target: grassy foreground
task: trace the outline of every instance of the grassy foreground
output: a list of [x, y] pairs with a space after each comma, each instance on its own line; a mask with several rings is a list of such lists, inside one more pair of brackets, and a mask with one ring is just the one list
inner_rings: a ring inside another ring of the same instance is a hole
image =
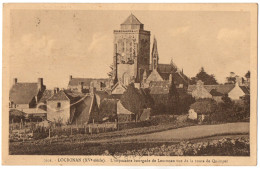
[[244, 156], [249, 156], [249, 139], [248, 135], [231, 135], [229, 136], [219, 136], [207, 138], [193, 140], [181, 142], [137, 142], [133, 143], [129, 142], [121, 143], [115, 143], [111, 142], [107, 143], [91, 143], [87, 142], [65, 143], [52, 143], [40, 144], [18, 143], [10, 143], [10, 154], [13, 155], [116, 155], [120, 156], [122, 155], [126, 156], [139, 155], [143, 156], [152, 155], [166, 156], [185, 155], [196, 155], [200, 156], [209, 155], [221, 155]]

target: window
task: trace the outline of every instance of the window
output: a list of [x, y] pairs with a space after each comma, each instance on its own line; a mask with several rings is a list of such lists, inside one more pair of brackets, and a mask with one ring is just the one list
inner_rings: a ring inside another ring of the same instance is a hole
[[57, 108], [60, 108], [61, 107], [61, 103], [59, 101], [57, 104]]

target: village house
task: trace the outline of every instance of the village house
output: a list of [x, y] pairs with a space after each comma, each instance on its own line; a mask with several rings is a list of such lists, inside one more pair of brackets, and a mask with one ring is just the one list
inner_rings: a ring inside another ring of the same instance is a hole
[[46, 88], [46, 87], [43, 83], [43, 78], [38, 78], [38, 82], [34, 83], [22, 82], [18, 82], [17, 78], [13, 78], [13, 84], [10, 90], [9, 95], [9, 106], [10, 110], [15, 109], [24, 112], [27, 119], [31, 119], [35, 118], [40, 119], [45, 119], [46, 117], [46, 111], [42, 110], [43, 109], [38, 109], [37, 104], [39, 103]]
[[250, 94], [249, 89], [245, 86], [239, 86], [238, 83], [234, 84], [229, 84], [211, 85], [204, 85], [204, 83], [203, 82], [199, 80], [196, 85], [189, 85], [188, 88], [187, 92], [192, 95], [195, 99], [207, 98], [211, 98], [217, 101], [217, 102], [221, 102], [222, 100], [222, 95], [223, 97], [226, 93], [232, 100], [240, 100], [242, 97]]
[[61, 124], [63, 125], [74, 124], [81, 125], [87, 123], [88, 123], [94, 119], [98, 120], [98, 107], [95, 95], [95, 90], [94, 88], [90, 88], [90, 93], [85, 94], [83, 93], [78, 92], [74, 92], [70, 90], [61, 90], [54, 94], [54, 95], [47, 99], [47, 119], [55, 123]]
[[16, 78], [13, 79], [13, 84], [10, 90], [9, 95], [9, 107], [11, 108], [15, 108], [19, 110], [27, 109], [31, 108], [35, 108], [37, 104], [41, 98], [46, 86], [43, 85], [43, 78], [38, 78], [38, 82], [34, 83], [22, 82], [18, 82], [18, 79]]
[[82, 92], [84, 93], [88, 93], [90, 88], [92, 82], [97, 91], [101, 91], [112, 88], [111, 87], [111, 80], [107, 78], [100, 79], [88, 78], [73, 78], [71, 74], [70, 77], [67, 89], [74, 91]]

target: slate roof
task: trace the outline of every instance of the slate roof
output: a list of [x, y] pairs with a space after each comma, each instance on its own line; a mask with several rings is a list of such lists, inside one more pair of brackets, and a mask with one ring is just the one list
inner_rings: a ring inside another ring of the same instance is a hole
[[250, 93], [249, 89], [245, 86], [240, 86], [240, 87], [245, 94], [247, 95], [251, 94]]
[[[229, 93], [235, 86], [234, 84], [225, 84], [223, 85], [203, 85], [204, 88], [209, 92], [210, 92], [214, 89], [216, 91], [213, 91], [213, 95], [215, 93], [216, 95], [216, 92], [223, 94], [221, 95]], [[188, 88], [188, 93], [190, 93], [194, 90], [196, 89], [196, 85], [189, 85]]]
[[18, 83], [14, 85], [13, 85], [11, 89], [10, 90], [9, 94], [10, 101], [12, 101], [16, 104], [29, 104], [36, 95], [37, 97], [38, 92], [39, 92], [38, 88], [37, 83]]
[[222, 96], [224, 94], [219, 92], [215, 89], [212, 89], [210, 92], [211, 95], [214, 96]]
[[[220, 96], [226, 94], [228, 94], [235, 86], [235, 84], [225, 84], [223, 85], [203, 85], [204, 88], [213, 96]], [[247, 87], [245, 86], [239, 86], [244, 93], [248, 95], [249, 93], [250, 95], [250, 93]], [[196, 89], [196, 85], [189, 85], [188, 88], [188, 93], [190, 93], [194, 90]]]
[[170, 73], [175, 72], [176, 69], [171, 65], [169, 64], [158, 64], [158, 72], [161, 73]]
[[45, 90], [43, 93], [43, 94], [39, 102], [41, 103], [45, 103], [47, 100], [48, 99], [54, 94], [54, 91], [52, 90]]
[[70, 97], [62, 90], [61, 90], [55, 94], [48, 99], [47, 98], [48, 101], [59, 100], [70, 100]]
[[158, 94], [168, 94], [169, 92], [169, 85], [170, 85], [168, 81], [154, 81], [150, 82], [150, 93], [151, 95]]
[[85, 96], [83, 100], [82, 100], [76, 104], [75, 105], [75, 109], [76, 107], [75, 113], [71, 116], [74, 116], [70, 118], [72, 118], [72, 122], [74, 125], [77, 121], [77, 125], [78, 124], [88, 123], [89, 122], [90, 114], [91, 116], [91, 111], [93, 107], [95, 101], [96, 101], [94, 96], [88, 95], [86, 96]]
[[150, 82], [151, 81], [163, 81], [163, 79], [156, 69], [154, 69], [149, 75], [146, 80], [146, 81]]
[[93, 78], [72, 78], [69, 82], [69, 86], [77, 86], [82, 82], [83, 82], [83, 86], [90, 86], [90, 84], [92, 81], [101, 82], [106, 82], [110, 79], [104, 78], [97, 79]]
[[120, 25], [142, 25], [142, 23], [132, 14]]
[[165, 80], [169, 80], [169, 75], [172, 74], [172, 78], [173, 78], [175, 84], [188, 84], [189, 82], [189, 78], [181, 72], [180, 71], [176, 66], [173, 65], [175, 64], [158, 64], [158, 72], [163, 79]]
[[121, 114], [125, 114], [123, 115], [129, 114], [127, 115], [135, 114], [131, 112], [124, 107], [120, 101], [118, 101], [117, 104], [117, 113], [118, 115]]
[[112, 87], [111, 91], [115, 90], [118, 85], [119, 87], [119, 85], [126, 89], [128, 88], [121, 82], [119, 81]]

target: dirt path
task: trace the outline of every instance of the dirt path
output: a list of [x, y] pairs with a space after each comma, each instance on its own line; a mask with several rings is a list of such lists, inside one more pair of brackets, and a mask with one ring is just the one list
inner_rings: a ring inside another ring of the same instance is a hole
[[133, 136], [129, 136], [125, 137], [106, 140], [100, 140], [100, 142], [119, 142], [140, 141], [172, 141], [185, 140], [199, 138], [214, 136], [220, 135], [237, 134], [248, 134], [249, 132], [249, 123], [245, 122], [240, 122], [238, 123], [230, 123], [214, 125], [203, 125], [187, 127], [159, 132], [148, 134]]

